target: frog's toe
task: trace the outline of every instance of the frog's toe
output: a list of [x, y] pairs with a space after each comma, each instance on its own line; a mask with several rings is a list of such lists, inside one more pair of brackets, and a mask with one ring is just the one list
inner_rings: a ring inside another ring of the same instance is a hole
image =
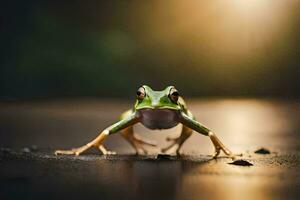
[[106, 149], [103, 145], [101, 145], [97, 148], [102, 152], [103, 155], [116, 155], [117, 153], [118, 152], [112, 151], [110, 151]]
[[244, 155], [241, 153], [237, 154], [233, 154], [233, 153], [227, 156], [233, 160], [236, 160], [236, 157], [240, 157]]
[[69, 151], [63, 150], [57, 150], [53, 153], [56, 155], [71, 155], [74, 153]]
[[221, 151], [221, 148], [216, 148], [214, 154], [213, 153], [213, 158], [216, 159], [219, 155]]
[[[237, 158], [235, 157], [239, 157], [243, 155], [244, 154], [239, 153], [241, 154], [236, 154], [229, 152], [231, 153], [224, 152], [226, 156], [227, 156], [233, 160], [234, 160]], [[216, 149], [212, 157], [215, 159], [218, 157], [221, 151], [221, 149]]]
[[148, 155], [148, 151], [144, 148], [143, 147], [139, 147], [135, 149], [136, 151], [136, 155]]
[[183, 155], [183, 152], [182, 154], [179, 147], [176, 151], [176, 155], [179, 156]]
[[77, 149], [74, 149], [70, 150], [57, 150], [53, 153], [56, 155], [80, 155], [81, 152], [76, 150]]

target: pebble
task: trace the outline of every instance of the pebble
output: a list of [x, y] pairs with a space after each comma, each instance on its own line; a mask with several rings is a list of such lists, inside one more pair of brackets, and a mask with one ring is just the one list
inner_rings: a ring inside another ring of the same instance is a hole
[[157, 157], [158, 160], [170, 160], [172, 156], [168, 154], [158, 154]]
[[270, 154], [270, 151], [268, 149], [264, 148], [261, 148], [257, 150], [253, 153], [260, 154]]
[[240, 160], [236, 160], [230, 163], [227, 163], [232, 165], [247, 166], [253, 166], [253, 164], [245, 160], [239, 159]]

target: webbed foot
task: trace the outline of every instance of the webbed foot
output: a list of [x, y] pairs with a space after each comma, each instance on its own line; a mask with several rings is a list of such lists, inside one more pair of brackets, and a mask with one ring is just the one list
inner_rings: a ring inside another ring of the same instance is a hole
[[[237, 159], [235, 158], [238, 157], [239, 157], [243, 155], [242, 153], [238, 154], [231, 153], [229, 154], [226, 153], [224, 154], [233, 160]], [[218, 155], [219, 157], [220, 151], [221, 150], [216, 150], [213, 155], [213, 157], [212, 155], [213, 159], [217, 159]]]
[[242, 154], [235, 154], [232, 152], [227, 148], [226, 148], [224, 144], [220, 142], [220, 140], [211, 132], [209, 135], [210, 138], [215, 148], [215, 153], [214, 151], [213, 158], [215, 159], [217, 158], [221, 151], [223, 151], [225, 155], [234, 160], [236, 156], [242, 156]]
[[157, 146], [157, 144], [156, 142], [145, 139], [136, 134], [134, 134], [132, 129], [128, 129], [124, 131], [122, 135], [132, 146], [135, 150], [136, 151], [136, 155], [147, 155], [148, 153], [149, 152], [145, 149], [144, 145], [153, 146]]
[[115, 151], [109, 151], [102, 145], [101, 144], [98, 148], [102, 153], [104, 155], [115, 155], [118, 153]]

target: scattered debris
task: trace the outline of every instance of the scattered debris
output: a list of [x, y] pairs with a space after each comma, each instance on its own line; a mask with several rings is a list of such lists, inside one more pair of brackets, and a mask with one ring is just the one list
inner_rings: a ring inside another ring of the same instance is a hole
[[264, 148], [261, 148], [257, 150], [253, 153], [260, 154], [270, 154], [271, 153], [268, 149]]
[[227, 164], [235, 165], [244, 166], [253, 166], [253, 164], [245, 160], [239, 159], [238, 160], [234, 160], [233, 162]]

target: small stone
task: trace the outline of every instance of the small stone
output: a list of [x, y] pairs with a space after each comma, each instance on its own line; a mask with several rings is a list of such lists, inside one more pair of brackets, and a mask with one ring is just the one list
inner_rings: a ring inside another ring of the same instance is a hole
[[172, 156], [169, 154], [158, 154], [157, 156], [157, 160], [170, 160]]
[[268, 149], [264, 148], [261, 148], [257, 150], [253, 153], [260, 154], [270, 154], [270, 151]]
[[245, 160], [239, 159], [240, 160], [236, 160], [230, 163], [227, 163], [232, 165], [247, 166], [253, 166], [253, 164]]

